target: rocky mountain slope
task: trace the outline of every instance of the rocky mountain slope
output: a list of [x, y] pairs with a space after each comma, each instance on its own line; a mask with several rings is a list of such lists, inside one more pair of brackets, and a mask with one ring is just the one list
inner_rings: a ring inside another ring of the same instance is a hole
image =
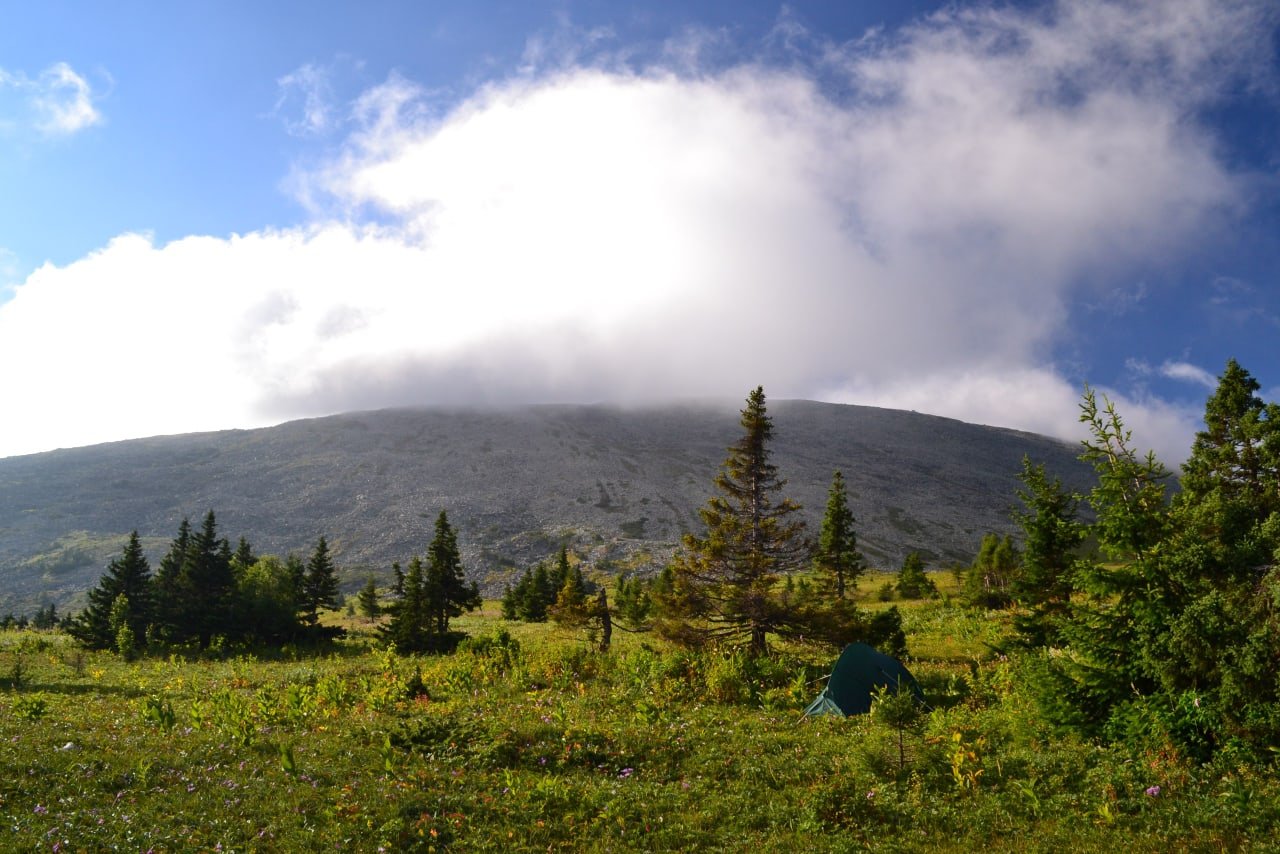
[[[739, 437], [738, 404], [700, 404], [630, 409], [600, 406], [539, 406], [499, 411], [420, 409], [386, 410], [298, 421], [270, 428], [142, 439], [0, 460], [0, 611], [30, 612], [46, 601], [75, 608], [130, 530], [139, 529], [154, 559], [162, 553], [184, 515], [197, 522], [209, 508], [217, 512], [221, 531], [233, 541], [245, 535], [259, 553], [307, 552], [320, 534], [326, 534], [351, 588], [372, 571], [385, 579], [391, 563], [424, 552], [436, 514], [446, 508], [457, 530], [469, 570], [491, 593], [517, 570], [554, 552], [563, 542], [602, 571], [655, 568], [668, 557], [683, 531], [694, 529], [727, 446]], [[1085, 485], [1089, 477], [1073, 446], [1043, 437], [915, 413], [800, 401], [771, 402], [775, 427], [774, 460], [788, 483], [786, 494], [802, 503], [816, 535], [833, 469], [845, 474], [864, 552], [875, 567], [896, 567], [907, 551], [919, 549], [933, 563], [968, 562], [986, 531], [1009, 531], [1021, 458], [1026, 453], [1072, 484]]]

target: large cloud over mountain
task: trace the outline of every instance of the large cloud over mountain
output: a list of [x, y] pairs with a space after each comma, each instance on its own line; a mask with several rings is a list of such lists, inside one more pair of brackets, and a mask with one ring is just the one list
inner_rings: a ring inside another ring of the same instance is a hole
[[[304, 415], [397, 404], [660, 399], [695, 395], [738, 396], [761, 382], [773, 397], [800, 396], [894, 405], [1062, 435], [1074, 434], [1077, 391], [1048, 359], [1053, 343], [1066, 333], [1066, 307], [1089, 283], [1108, 282], [1200, 239], [1245, 202], [1241, 188], [1193, 112], [1251, 72], [1264, 6], [1189, 0], [1176, 4], [1073, 2], [1029, 13], [1009, 9], [944, 12], [893, 36], [873, 35], [853, 45], [811, 44], [783, 61], [708, 69], [688, 60], [641, 63], [603, 54], [498, 80], [447, 106], [397, 75], [351, 105], [351, 136], [328, 162], [295, 173], [290, 183], [317, 211], [314, 225], [221, 238], [195, 236], [156, 246], [146, 235], [124, 235], [73, 265], [40, 268], [0, 310], [0, 357], [7, 366], [0, 392], [14, 409], [1, 454], [154, 433], [257, 424]], [[1126, 401], [1127, 413], [1166, 454], [1185, 447], [1189, 416], [1156, 402]]]

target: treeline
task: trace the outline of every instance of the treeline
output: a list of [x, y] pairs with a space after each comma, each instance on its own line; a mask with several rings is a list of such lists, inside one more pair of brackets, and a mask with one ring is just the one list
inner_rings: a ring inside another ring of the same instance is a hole
[[41, 630], [55, 628], [64, 623], [66, 618], [60, 618], [54, 603], [50, 603], [37, 609], [36, 614], [30, 618], [24, 614], [15, 616], [12, 612], [6, 613], [0, 620], [0, 630], [33, 628]]
[[654, 632], [674, 643], [690, 646], [717, 644], [744, 647], [752, 656], [767, 653], [770, 636], [809, 640], [838, 646], [861, 640], [898, 655], [906, 652], [900, 614], [893, 608], [873, 614], [858, 608], [849, 595], [867, 566], [858, 550], [855, 526], [842, 473], [834, 473], [819, 537], [815, 544], [807, 535], [798, 504], [780, 495], [784, 484], [771, 460], [772, 425], [762, 387], [749, 395], [741, 420], [744, 436], [733, 445], [714, 482], [717, 493], [700, 512], [706, 535], [687, 534], [672, 562], [653, 578], [619, 578], [611, 604], [606, 591], [585, 580], [563, 550], [554, 565], [543, 563], [528, 570], [503, 596], [504, 617], [538, 622], [550, 618], [567, 625], [584, 627], [606, 647], [613, 627]]
[[67, 624], [67, 631], [89, 649], [114, 649], [128, 657], [146, 646], [195, 643], [206, 649], [216, 642], [251, 642], [271, 644], [337, 637], [341, 630], [319, 626], [319, 611], [337, 607], [339, 594], [336, 570], [323, 535], [319, 538], [308, 561], [296, 557], [257, 556], [243, 537], [233, 551], [228, 539], [219, 535], [215, 514], [210, 510], [197, 530], [186, 519], [153, 574], [136, 531], [132, 533], [121, 555], [109, 563], [106, 574], [89, 594], [89, 605]]
[[1203, 430], [1197, 433], [1176, 491], [1170, 496], [1170, 473], [1151, 452], [1139, 453], [1115, 406], [1086, 389], [1080, 419], [1090, 430], [1081, 457], [1095, 466], [1096, 483], [1086, 495], [1070, 491], [1038, 465], [1025, 460], [1016, 519], [1023, 532], [1020, 550], [1011, 540], [988, 537], [965, 582], [975, 604], [1012, 605], [1018, 645], [1031, 652], [1023, 661], [1046, 718], [1063, 728], [1156, 750], [1173, 750], [1203, 759], [1221, 750], [1234, 750], [1241, 759], [1265, 757], [1280, 741], [1280, 459], [1280, 405], [1259, 398], [1260, 384], [1234, 360], [1229, 361], [1206, 405]]
[[450, 524], [445, 511], [441, 511], [436, 520], [433, 538], [428, 548], [425, 562], [416, 556], [410, 561], [407, 574], [397, 565], [393, 566], [395, 583], [392, 602], [384, 606], [378, 603], [373, 579], [362, 591], [359, 598], [362, 610], [372, 618], [381, 610], [390, 614], [390, 621], [380, 629], [380, 636], [402, 653], [434, 652], [452, 651], [465, 634], [451, 630], [451, 620], [481, 605], [482, 600], [477, 584], [467, 582], [461, 560], [456, 533]]

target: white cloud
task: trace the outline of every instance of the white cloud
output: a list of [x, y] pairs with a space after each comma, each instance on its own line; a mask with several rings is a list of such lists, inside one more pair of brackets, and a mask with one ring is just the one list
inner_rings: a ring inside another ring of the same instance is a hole
[[277, 98], [274, 111], [282, 120], [288, 133], [300, 136], [320, 134], [329, 130], [334, 124], [334, 94], [327, 70], [310, 62], [277, 79]]
[[0, 94], [6, 90], [12, 96], [4, 99], [8, 106], [3, 122], [9, 128], [30, 127], [47, 136], [61, 136], [70, 135], [101, 122], [103, 117], [95, 105], [96, 96], [87, 80], [64, 62], [58, 62], [46, 69], [35, 78], [30, 78], [20, 72], [11, 72], [0, 68]]
[[[773, 397], [823, 397], [898, 406], [1064, 436], [1075, 435], [1078, 393], [1047, 361], [1082, 281], [1131, 282], [1133, 266], [1174, 256], [1242, 202], [1240, 188], [1188, 111], [1239, 75], [1238, 57], [1250, 53], [1242, 22], [1259, 7], [1188, 1], [1159, 16], [1147, 4], [1065, 3], [1049, 12], [943, 12], [904, 34], [821, 51], [820, 67], [742, 65], [714, 71], [574, 63], [491, 83], [454, 106], [436, 104], [416, 83], [396, 75], [355, 102], [356, 134], [328, 167], [295, 176], [298, 189], [320, 214], [314, 227], [225, 238], [192, 237], [162, 246], [129, 234], [72, 266], [40, 268], [0, 310], [0, 362], [33, 367], [0, 377], [0, 395], [30, 414], [0, 454], [144, 434], [258, 424], [294, 416], [395, 404], [735, 396], [762, 382]], [[1118, 400], [1138, 439], [1176, 456], [1189, 444], [1188, 414], [1153, 400]], [[843, 74], [853, 92], [834, 99], [818, 81]]]
[[1199, 385], [1209, 389], [1217, 388], [1217, 378], [1210, 372], [1195, 365], [1185, 362], [1165, 361], [1160, 368], [1160, 374], [1165, 377]]

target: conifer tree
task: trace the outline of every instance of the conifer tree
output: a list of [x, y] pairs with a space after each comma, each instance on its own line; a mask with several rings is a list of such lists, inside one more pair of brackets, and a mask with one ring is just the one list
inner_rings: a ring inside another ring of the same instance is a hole
[[375, 578], [371, 574], [358, 594], [358, 604], [360, 613], [370, 622], [375, 622], [381, 613]]
[[180, 632], [183, 636], [198, 638], [202, 647], [207, 647], [215, 635], [233, 633], [235, 628], [235, 582], [231, 567], [231, 552], [228, 541], [218, 536], [215, 513], [209, 510], [200, 530], [191, 537], [178, 574]]
[[1085, 457], [1094, 463], [1100, 481], [1089, 497], [1097, 519], [1092, 531], [1114, 565], [1083, 563], [1074, 576], [1089, 596], [1074, 600], [1060, 630], [1072, 654], [1046, 660], [1038, 694], [1045, 712], [1058, 723], [1123, 738], [1158, 738], [1172, 741], [1193, 757], [1205, 759], [1226, 740], [1260, 747], [1280, 741], [1280, 632], [1276, 631], [1275, 602], [1280, 601], [1280, 572], [1274, 568], [1280, 549], [1280, 511], [1273, 498], [1276, 478], [1275, 407], [1256, 398], [1257, 382], [1232, 360], [1206, 404], [1205, 429], [1199, 433], [1183, 472], [1182, 489], [1171, 504], [1164, 501], [1164, 470], [1150, 453], [1144, 460], [1131, 450], [1130, 436], [1109, 402], [1101, 414], [1091, 393], [1087, 392], [1081, 418], [1090, 424], [1092, 439], [1085, 444]]
[[252, 566], [259, 559], [253, 554], [252, 547], [245, 537], [241, 536], [232, 559], [233, 570], [237, 575]]
[[796, 518], [800, 506], [779, 495], [785, 484], [770, 459], [769, 443], [773, 436], [773, 424], [767, 413], [764, 391], [758, 387], [749, 395], [741, 414], [742, 438], [733, 445], [714, 482], [720, 494], [710, 499], [700, 514], [707, 531], [704, 537], [687, 534], [673, 564], [673, 589], [662, 597], [663, 616], [657, 627], [666, 637], [694, 645], [715, 640], [742, 642], [753, 656], [766, 653], [769, 633], [802, 633], [806, 622], [784, 598], [778, 584], [784, 576], [802, 570], [811, 559], [802, 521]]
[[1020, 479], [1024, 487], [1017, 493], [1024, 509], [1013, 514], [1023, 532], [1024, 546], [1021, 571], [1012, 584], [1012, 598], [1024, 611], [1014, 616], [1014, 625], [1028, 646], [1058, 646], [1062, 641], [1061, 624], [1069, 615], [1075, 568], [1078, 558], [1076, 553], [1086, 534], [1084, 526], [1078, 520], [1079, 495], [1065, 490], [1059, 478], [1050, 479], [1043, 465], [1033, 465], [1029, 458], [1024, 457]]
[[501, 614], [503, 619], [508, 620], [514, 620], [518, 619], [518, 601], [515, 593], [515, 589], [509, 583], [504, 585], [504, 591], [500, 602]]
[[837, 598], [845, 598], [846, 585], [856, 586], [857, 580], [864, 570], [863, 556], [857, 551], [857, 539], [854, 527], [855, 520], [849, 507], [846, 487], [842, 473], [837, 469], [833, 476], [814, 561], [815, 567], [827, 576]]
[[402, 653], [425, 652], [433, 647], [435, 622], [427, 597], [424, 569], [421, 559], [415, 555], [409, 564], [403, 587], [403, 596], [389, 609], [391, 617], [389, 623], [384, 626], [381, 633], [384, 639], [394, 644], [397, 650]]
[[321, 536], [318, 540], [312, 555], [308, 562], [302, 586], [302, 616], [306, 625], [313, 627], [318, 624], [318, 613], [321, 608], [337, 608], [339, 588], [336, 571], [330, 555], [325, 537]]
[[428, 563], [425, 581], [430, 608], [435, 624], [434, 631], [439, 638], [447, 637], [451, 619], [479, 607], [482, 601], [478, 587], [475, 583], [467, 583], [461, 560], [456, 533], [448, 521], [446, 512], [442, 510], [436, 521], [433, 539], [428, 548]]
[[152, 579], [149, 565], [143, 552], [136, 529], [130, 536], [120, 556], [109, 563], [105, 574], [94, 589], [88, 593], [89, 604], [68, 626], [69, 633], [89, 649], [115, 649], [119, 625], [113, 625], [112, 616], [119, 597], [124, 596], [128, 609], [122, 617], [136, 640], [143, 638], [153, 618], [152, 597]]
[[912, 551], [906, 556], [897, 576], [896, 585], [897, 591], [902, 598], [907, 599], [932, 598], [938, 595], [937, 587], [925, 572], [923, 560], [918, 551]]
[[188, 519], [183, 517], [178, 532], [165, 555], [160, 560], [154, 580], [155, 633], [165, 639], [178, 640], [179, 627], [183, 619], [181, 608], [183, 596], [180, 586], [180, 575], [192, 537], [191, 527]]

